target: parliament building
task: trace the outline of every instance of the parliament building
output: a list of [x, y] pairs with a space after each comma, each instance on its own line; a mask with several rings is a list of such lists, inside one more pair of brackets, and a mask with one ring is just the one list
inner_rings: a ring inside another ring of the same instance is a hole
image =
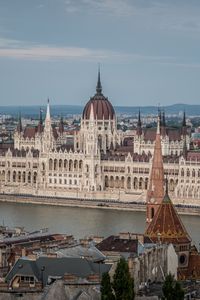
[[[26, 194], [31, 195], [87, 199], [97, 199], [109, 201], [145, 201], [149, 182], [149, 176], [151, 171], [152, 159], [156, 137], [156, 128], [143, 128], [139, 112], [137, 127], [134, 135], [128, 136], [121, 130], [117, 129], [117, 116], [111, 103], [103, 94], [99, 71], [95, 95], [89, 99], [84, 108], [82, 113], [80, 130], [74, 133], [73, 144], [66, 144], [64, 125], [61, 117], [59, 125], [56, 129], [51, 119], [50, 104], [48, 100], [45, 120], [40, 116], [37, 126], [22, 126], [21, 116], [14, 134], [14, 147], [0, 150], [0, 193], [13, 194]], [[189, 151], [190, 137], [186, 126], [185, 113], [184, 115], [181, 128], [177, 129], [168, 128], [165, 121], [165, 115], [160, 113], [159, 118], [160, 134], [164, 165], [164, 174], [168, 177], [169, 187], [169, 193], [175, 203], [198, 205], [200, 198], [200, 153]]]

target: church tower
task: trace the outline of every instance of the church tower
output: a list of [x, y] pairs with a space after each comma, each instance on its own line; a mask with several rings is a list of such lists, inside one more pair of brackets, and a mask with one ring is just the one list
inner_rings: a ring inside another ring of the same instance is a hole
[[152, 221], [149, 225], [145, 232], [145, 236], [147, 236], [155, 243], [160, 242], [158, 243], [163, 243], [168, 244], [172, 243], [178, 256], [178, 265], [180, 269], [188, 267], [189, 257], [189, 253], [191, 245], [191, 239], [180, 218], [168, 194], [168, 180], [166, 180], [166, 189], [165, 194]]
[[93, 104], [91, 104], [90, 116], [89, 121], [88, 133], [86, 142], [85, 143], [85, 151], [86, 155], [90, 155], [91, 157], [95, 155], [97, 155], [97, 145], [98, 147], [97, 138], [96, 129], [95, 125], [94, 112]]
[[150, 176], [149, 186], [147, 192], [147, 198], [146, 200], [147, 204], [146, 219], [146, 223], [148, 227], [150, 224], [159, 207], [162, 202], [164, 195], [164, 170], [163, 165], [162, 150], [161, 146], [160, 125], [160, 115], [158, 115], [157, 127], [156, 138], [154, 147], [154, 151]]
[[95, 125], [94, 111], [93, 102], [91, 105], [89, 123], [88, 131], [87, 135], [87, 139], [85, 142], [84, 146], [85, 158], [84, 162], [85, 166], [85, 181], [84, 188], [87, 190], [91, 191], [95, 191], [99, 189], [101, 185], [101, 180], [100, 175], [98, 171], [100, 167], [100, 154], [97, 136], [96, 126]]

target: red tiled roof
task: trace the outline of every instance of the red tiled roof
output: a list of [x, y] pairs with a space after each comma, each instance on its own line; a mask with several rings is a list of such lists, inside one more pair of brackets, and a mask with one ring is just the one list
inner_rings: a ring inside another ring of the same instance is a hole
[[23, 134], [24, 138], [28, 138], [31, 139], [29, 138], [34, 138], [37, 131], [37, 128], [35, 127], [26, 127], [24, 130]]
[[148, 227], [145, 234], [146, 235], [155, 242], [159, 240], [164, 243], [171, 243], [175, 244], [190, 243], [191, 239], [186, 230], [175, 208], [168, 195], [166, 194], [156, 213]]
[[177, 129], [167, 129], [167, 135], [169, 136], [169, 140], [172, 141], [180, 141], [181, 139], [181, 130]]
[[53, 127], [52, 129], [54, 138], [57, 139], [58, 138], [58, 134], [56, 128]]
[[190, 160], [195, 161], [197, 160], [200, 161], [200, 151], [196, 152], [198, 151], [188, 151], [187, 154], [187, 160], [190, 161]]
[[[178, 128], [167, 128], [166, 131], [167, 136], [168, 136], [170, 141], [180, 141], [181, 139], [181, 130]], [[144, 129], [144, 139], [145, 141], [149, 141], [154, 142], [156, 137], [156, 128], [148, 128]]]
[[93, 103], [94, 117], [94, 118], [99, 120], [103, 120], [103, 118], [106, 120], [113, 119], [115, 115], [115, 112], [113, 107], [109, 100], [101, 94], [97, 94], [89, 100], [86, 105], [83, 111], [83, 119], [89, 119], [90, 117], [91, 106]]

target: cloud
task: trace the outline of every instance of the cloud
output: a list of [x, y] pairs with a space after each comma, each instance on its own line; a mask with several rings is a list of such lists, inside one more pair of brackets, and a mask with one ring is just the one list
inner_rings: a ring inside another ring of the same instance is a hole
[[194, 63], [182, 61], [178, 57], [166, 56], [157, 56], [147, 55], [140, 53], [133, 53], [119, 52], [107, 49], [96, 49], [80, 47], [62, 47], [47, 45], [43, 45], [32, 43], [28, 44], [25, 42], [12, 39], [0, 38], [0, 58], [5, 58], [25, 60], [46, 61], [75, 61], [75, 60], [91, 62], [92, 61], [96, 62], [103, 61], [118, 63], [129, 63], [142, 62], [176, 67], [193, 68], [200, 68], [200, 64], [198, 62]]
[[36, 60], [44, 61], [49, 60], [73, 60], [96, 61], [105, 61], [124, 62], [124, 63], [132, 61], [147, 61], [152, 62], [167, 61], [171, 61], [172, 58], [168, 57], [156, 56], [151, 56], [145, 55], [138, 53], [127, 53], [115, 51], [107, 49], [96, 49], [80, 47], [60, 47], [56, 46], [35, 44], [33, 43], [27, 44], [26, 42], [4, 38], [0, 38], [0, 57], [11, 58], [15, 59]]
[[83, 10], [87, 10], [87, 12], [91, 12], [95, 14], [102, 14], [100, 13], [118, 16], [129, 16], [133, 14], [134, 14], [134, 6], [131, 5], [129, 0], [80, 0], [75, 3], [75, 1], [73, 0], [66, 0], [65, 3], [66, 7], [66, 11], [69, 13], [80, 12]]
[[78, 13], [99, 14], [118, 17], [133, 17], [132, 21], [137, 23], [140, 27], [145, 27], [149, 29], [155, 29], [188, 32], [200, 32], [200, 21], [199, 17], [200, 11], [200, 5], [196, 4], [196, 2], [192, 0], [187, 2], [183, 0], [179, 1], [169, 0], [167, 1], [155, 0], [89, 0], [64, 0], [66, 13]]
[[117, 55], [115, 53], [111, 51], [101, 50], [95, 50], [87, 48], [69, 47], [60, 47], [62, 48], [56, 47], [40, 46], [36, 46], [34, 47], [12, 48], [0, 48], [0, 57], [14, 58], [18, 59], [39, 60], [59, 60], [64, 59], [64, 60], [68, 59], [69, 60], [76, 59], [93, 60], [97, 60], [106, 59], [113, 56], [113, 55]]
[[21, 41], [13, 39], [11, 39], [0, 37], [0, 49], [3, 48], [14, 48], [23, 47], [21, 46], [25, 45], [25, 43]]

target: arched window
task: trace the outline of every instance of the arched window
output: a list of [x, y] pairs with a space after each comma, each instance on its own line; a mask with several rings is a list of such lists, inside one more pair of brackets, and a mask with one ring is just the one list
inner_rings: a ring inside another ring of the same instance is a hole
[[60, 158], [59, 163], [59, 170], [62, 170], [62, 160]]
[[52, 170], [53, 164], [53, 160], [51, 158], [49, 161], [49, 170], [53, 171]]

